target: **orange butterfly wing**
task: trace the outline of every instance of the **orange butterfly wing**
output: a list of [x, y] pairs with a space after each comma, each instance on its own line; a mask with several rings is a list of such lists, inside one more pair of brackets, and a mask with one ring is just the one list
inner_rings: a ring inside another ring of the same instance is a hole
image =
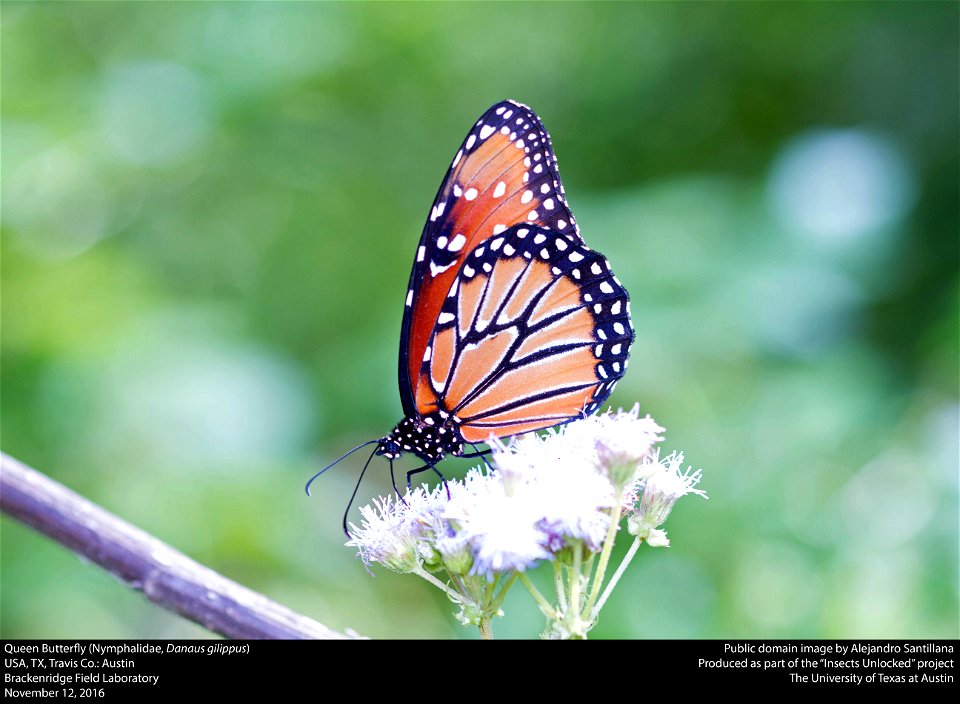
[[629, 350], [634, 338], [627, 292], [612, 273], [606, 259], [569, 236], [536, 226], [516, 225], [473, 251], [465, 261], [443, 305], [416, 377], [415, 398], [430, 412], [440, 410], [453, 414], [465, 442], [485, 442], [491, 433], [503, 437], [566, 423], [594, 410], [605, 401], [626, 369]]
[[571, 242], [582, 243], [575, 220], [567, 205], [548, 134], [536, 114], [527, 107], [512, 101], [504, 101], [491, 107], [478, 121], [462, 143], [440, 187], [420, 241], [411, 274], [404, 311], [399, 362], [400, 393], [406, 415], [423, 414], [436, 410], [437, 398], [419, 380], [420, 370], [436, 326], [446, 323], [442, 309], [468, 256], [483, 244], [515, 225], [523, 223], [544, 227], [567, 235]]

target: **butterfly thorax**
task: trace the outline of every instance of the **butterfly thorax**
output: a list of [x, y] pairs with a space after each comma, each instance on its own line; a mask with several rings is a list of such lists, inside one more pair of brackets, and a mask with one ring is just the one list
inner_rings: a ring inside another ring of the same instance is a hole
[[412, 452], [429, 464], [435, 464], [448, 454], [459, 456], [463, 451], [463, 440], [454, 417], [445, 413], [437, 412], [422, 416], [405, 417], [389, 434], [380, 440], [376, 453], [391, 459], [395, 459], [405, 452]]

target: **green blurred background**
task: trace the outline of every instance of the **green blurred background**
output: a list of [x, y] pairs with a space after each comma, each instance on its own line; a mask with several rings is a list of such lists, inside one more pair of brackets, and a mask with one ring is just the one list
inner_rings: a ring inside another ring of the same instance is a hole
[[[451, 605], [428, 584], [375, 569], [371, 577], [343, 542], [339, 520], [361, 460], [344, 461], [304, 497], [304, 480], [339, 453], [389, 430], [402, 414], [395, 379], [402, 302], [413, 252], [437, 185], [466, 130], [491, 103], [509, 96], [537, 109], [552, 135], [569, 198], [588, 243], [608, 255], [631, 294], [638, 339], [614, 405], [640, 405], [668, 429], [666, 449], [684, 449], [711, 499], [683, 499], [666, 525], [674, 547], [642, 551], [604, 613], [596, 637], [958, 637], [958, 7], [957, 3], [666, 4], [2, 3], [2, 448], [211, 567], [327, 625], [376, 637], [477, 637], [454, 622]], [[2, 529], [2, 637], [205, 637], [207, 632], [159, 610], [96, 568], [4, 517]], [[543, 624], [530, 598], [516, 589], [494, 631], [500, 637], [534, 637]], [[387, 474], [379, 465], [360, 496], [387, 492]], [[466, 469], [463, 461], [443, 465], [454, 476]]]

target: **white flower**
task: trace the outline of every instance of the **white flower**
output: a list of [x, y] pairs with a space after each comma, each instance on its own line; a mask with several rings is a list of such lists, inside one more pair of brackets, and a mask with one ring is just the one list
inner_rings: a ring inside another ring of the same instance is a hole
[[594, 418], [594, 435], [593, 442], [599, 463], [617, 486], [623, 486], [641, 477], [637, 473], [643, 466], [643, 461], [649, 456], [654, 445], [664, 439], [660, 434], [665, 430], [648, 416], [639, 418], [639, 404], [635, 404], [630, 411], [608, 412]]
[[366, 564], [377, 562], [399, 572], [445, 568], [452, 574], [493, 576], [499, 573], [525, 570], [578, 542], [591, 551], [600, 551], [608, 532], [616, 496], [623, 495], [631, 531], [653, 544], [668, 544], [665, 532], [657, 530], [678, 498], [687, 493], [704, 493], [694, 488], [701, 474], [679, 473], [682, 455], [671, 455], [662, 462], [651, 450], [664, 430], [648, 416], [640, 419], [638, 405], [631, 410], [585, 418], [543, 435], [529, 434], [513, 439], [508, 446], [493, 436], [489, 441], [496, 470], [473, 468], [462, 481], [449, 481], [450, 499], [441, 485], [431, 491], [423, 486], [408, 492], [403, 501], [388, 496], [362, 508], [362, 528], [353, 527], [352, 544]]
[[609, 509], [614, 505], [613, 488], [608, 479], [598, 472], [593, 444], [583, 440], [573, 428], [580, 425], [590, 425], [590, 418], [542, 436], [528, 435], [507, 446], [492, 440], [494, 462], [512, 488], [514, 496], [526, 498], [537, 517], [537, 526], [546, 536], [546, 546], [554, 553], [568, 546], [570, 540], [582, 540], [590, 550], [598, 550], [609, 527]]
[[646, 463], [652, 471], [647, 479], [636, 482], [630, 492], [634, 497], [639, 496], [639, 501], [633, 508], [633, 514], [629, 520], [629, 532], [641, 538], [646, 539], [651, 546], [669, 545], [665, 532], [656, 530], [665, 522], [677, 500], [681, 497], [691, 493], [708, 498], [704, 491], [694, 488], [701, 480], [701, 470], [693, 472], [689, 468], [682, 472], [680, 468], [683, 462], [683, 454], [674, 452], [660, 461], [658, 453]]
[[536, 527], [537, 516], [526, 495], [514, 496], [508, 494], [506, 484], [501, 473], [492, 473], [475, 468], [470, 470], [462, 485], [454, 492], [443, 513], [455, 532], [456, 538], [471, 546], [474, 562], [470, 573], [484, 574], [491, 578], [494, 573], [516, 570], [521, 571], [550, 556], [544, 546], [546, 541], [545, 535]]
[[[377, 562], [399, 573], [411, 572], [420, 566], [421, 560], [417, 545], [421, 532], [421, 526], [415, 519], [415, 514], [411, 513], [408, 506], [390, 496], [375, 499], [374, 504], [361, 507], [362, 523], [360, 527], [350, 523], [351, 538], [345, 545], [356, 547], [359, 555], [366, 565]], [[423, 495], [423, 490], [419, 488], [407, 496], [408, 500], [418, 492]]]

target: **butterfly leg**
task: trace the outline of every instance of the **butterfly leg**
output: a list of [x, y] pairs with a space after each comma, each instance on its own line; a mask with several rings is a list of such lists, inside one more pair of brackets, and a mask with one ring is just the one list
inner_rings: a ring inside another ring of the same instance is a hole
[[446, 491], [448, 500], [451, 498], [451, 493], [447, 481], [443, 475], [432, 463], [409, 471], [406, 474], [408, 491], [411, 486], [411, 479], [412, 475], [431, 469], [440, 477]]
[[473, 443], [469, 443], [472, 448], [474, 449], [474, 453], [470, 453], [461, 456], [466, 458], [479, 457], [481, 458], [489, 470], [493, 471], [493, 468], [485, 456], [493, 452], [489, 449], [482, 451], [478, 450], [476, 445]]
[[406, 482], [408, 491], [411, 490], [411, 479], [413, 475], [414, 475], [432, 468], [432, 465], [424, 465], [422, 466], [411, 470], [406, 473]]
[[430, 467], [438, 476], [441, 480], [445, 488], [448, 500], [452, 499], [451, 498], [451, 493], [447, 481], [442, 473], [437, 469], [435, 465], [431, 465]]

